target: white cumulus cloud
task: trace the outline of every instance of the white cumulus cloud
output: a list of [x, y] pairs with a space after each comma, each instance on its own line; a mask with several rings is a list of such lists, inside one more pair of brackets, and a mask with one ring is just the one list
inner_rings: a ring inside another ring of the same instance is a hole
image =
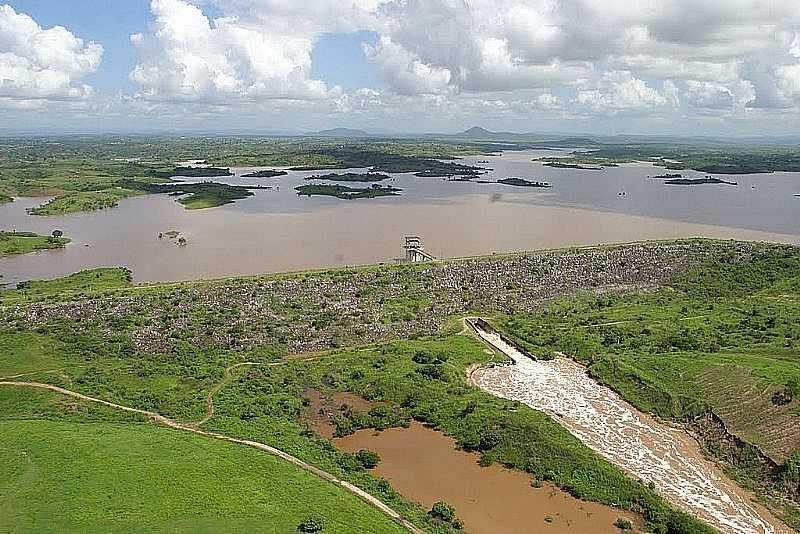
[[141, 97], [157, 100], [227, 102], [242, 100], [254, 101], [273, 98], [312, 100], [328, 97], [330, 91], [325, 83], [311, 78], [311, 53], [314, 44], [312, 37], [301, 34], [281, 34], [269, 26], [231, 16], [210, 19], [196, 6], [183, 0], [152, 0], [151, 10], [154, 17], [150, 34], [132, 34], [131, 41], [137, 50], [138, 60], [130, 78], [141, 86]]
[[62, 26], [56, 26], [45, 29], [27, 14], [16, 12], [10, 5], [0, 5], [0, 96], [9, 106], [22, 107], [37, 107], [41, 105], [25, 101], [79, 99], [92, 94], [92, 88], [81, 80], [96, 71], [101, 61], [103, 50], [102, 45], [92, 42], [86, 43]]

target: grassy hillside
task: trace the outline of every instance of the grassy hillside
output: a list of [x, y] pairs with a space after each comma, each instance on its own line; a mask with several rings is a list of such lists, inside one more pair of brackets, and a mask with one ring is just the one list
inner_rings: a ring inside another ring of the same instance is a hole
[[[204, 282], [131, 286], [126, 270], [86, 271], [61, 280], [33, 283], [1, 297], [0, 341], [2, 376], [34, 372], [23, 379], [45, 382], [192, 423], [203, 421], [204, 428], [273, 445], [369, 491], [409, 519], [433, 532], [447, 532], [449, 527], [431, 521], [427, 513], [369, 474], [353, 455], [338, 451], [306, 426], [307, 389], [351, 392], [386, 404], [367, 413], [341, 412], [334, 423], [341, 434], [365, 427], [400, 426], [415, 417], [454, 437], [463, 448], [480, 452], [485, 463], [497, 462], [529, 473], [533, 480], [549, 480], [581, 498], [616, 504], [643, 514], [656, 532], [691, 533], [707, 531], [698, 521], [674, 510], [652, 490], [627, 476], [582, 444], [550, 418], [521, 404], [499, 399], [469, 386], [465, 379], [468, 366], [493, 359], [478, 342], [463, 336], [434, 331], [450, 317], [476, 309], [489, 313], [504, 309], [541, 309], [550, 295], [575, 293], [577, 280], [590, 280], [594, 293], [575, 299], [555, 301], [543, 312], [500, 319], [509, 332], [539, 354], [562, 350], [585, 360], [593, 373], [641, 406], [663, 416], [690, 422], [713, 406], [723, 407], [724, 388], [710, 383], [731, 365], [738, 370], [724, 381], [742, 385], [753, 379], [788, 396], [800, 331], [795, 280], [800, 253], [796, 248], [695, 242], [489, 258], [438, 264], [314, 272]], [[85, 409], [71, 401], [32, 401], [18, 393], [0, 408], [6, 419], [29, 419], [142, 425]], [[716, 259], [662, 290], [622, 295], [605, 290], [644, 280], [651, 286], [665, 273], [682, 272], [696, 263], [686, 258]], [[788, 462], [769, 482], [786, 490], [800, 479], [800, 462]], [[286, 358], [294, 338], [296, 347], [321, 347], [312, 360]], [[758, 421], [741, 422], [756, 434]], [[791, 412], [798, 401], [793, 396], [784, 404]], [[761, 390], [728, 390], [734, 402], [741, 392]], [[209, 412], [208, 397], [213, 392], [214, 413]], [[623, 277], [653, 271], [646, 277]]]
[[4, 436], [0, 456], [0, 524], [28, 532], [160, 532], [171, 531], [214, 532], [294, 532], [301, 521], [312, 515], [324, 518], [325, 532], [349, 533], [405, 531], [382, 513], [369, 507], [342, 489], [284, 461], [253, 449], [140, 423], [72, 422], [45, 420], [0, 420], [0, 433]]
[[[746, 484], [759, 487], [766, 498], [780, 500], [796, 525], [797, 488], [784, 477], [800, 447], [800, 427], [796, 424], [800, 406], [800, 296], [800, 250], [793, 248], [761, 250], [747, 257], [731, 256], [714, 261], [657, 292], [622, 296], [592, 296], [556, 302], [538, 314], [505, 317], [498, 323], [533, 353], [546, 358], [557, 350], [585, 361], [592, 376], [610, 386], [641, 409], [665, 418], [695, 424], [705, 413], [716, 413], [730, 432], [747, 443], [734, 450], [718, 442], [704, 443], [710, 453], [725, 461], [733, 474]], [[776, 469], [758, 458], [760, 454], [777, 463]]]
[[[274, 356], [262, 355], [263, 364], [232, 368], [228, 379], [222, 370], [239, 360], [234, 353], [188, 347], [169, 355], [133, 353], [121, 335], [101, 341], [96, 335], [68, 333], [64, 330], [59, 334], [7, 332], [1, 336], [7, 356], [2, 363], [3, 373], [38, 372], [27, 378], [68, 387], [78, 391], [142, 409], [153, 410], [186, 422], [199, 421], [207, 414], [207, 394], [223, 384], [214, 397], [214, 416], [203, 426], [225, 434], [268, 443], [364, 488], [434, 533], [449, 529], [431, 522], [422, 509], [407, 502], [384, 482], [375, 479], [349, 454], [341, 452], [309, 430], [304, 421], [306, 410], [305, 392], [311, 387], [326, 392], [345, 391], [390, 403], [368, 413], [342, 413], [335, 423], [342, 434], [366, 427], [384, 428], [406, 424], [412, 417], [425, 422], [456, 438], [462, 447], [482, 453], [485, 462], [496, 462], [528, 472], [534, 480], [550, 480], [580, 498], [615, 504], [643, 514], [654, 527], [673, 533], [705, 532], [703, 525], [668, 506], [660, 497], [595, 454], [547, 416], [519, 404], [502, 400], [466, 385], [466, 368], [493, 358], [480, 343], [466, 336], [447, 336], [424, 340], [396, 342], [371, 348], [337, 351], [315, 361], [287, 360], [275, 366]], [[0, 389], [0, 418], [65, 419], [74, 423], [89, 420], [119, 423], [106, 407], [100, 417], [69, 400], [44, 395], [49, 401], [31, 401], [27, 392]], [[70, 443], [68, 439], [52, 434], [41, 439], [45, 443]], [[62, 478], [66, 492], [70, 488], [71, 473]], [[20, 504], [22, 515], [39, 513]], [[131, 440], [129, 432], [120, 439]]]

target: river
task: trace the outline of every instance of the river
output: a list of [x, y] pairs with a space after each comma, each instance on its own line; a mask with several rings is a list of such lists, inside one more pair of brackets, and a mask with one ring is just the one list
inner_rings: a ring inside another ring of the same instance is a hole
[[[242, 178], [251, 168], [234, 168], [235, 176], [218, 180], [233, 184], [274, 186], [275, 190], [255, 190], [255, 195], [226, 206], [198, 211], [186, 210], [168, 195], [146, 195], [122, 200], [117, 208], [58, 217], [29, 216], [27, 209], [45, 202], [47, 198], [22, 198], [0, 206], [0, 228], [48, 233], [59, 228], [73, 241], [63, 249], [0, 259], [0, 283], [13, 284], [26, 279], [51, 278], [98, 266], [125, 266], [133, 270], [136, 281], [162, 281], [221, 277], [389, 261], [401, 255], [403, 235], [422, 235], [427, 251], [441, 258], [578, 245], [697, 236], [800, 243], [800, 186], [800, 172], [727, 177], [741, 185], [669, 186], [647, 177], [664, 171], [647, 164], [631, 164], [599, 171], [549, 168], [531, 159], [559, 152], [527, 150], [497, 156], [464, 158], [464, 164], [486, 159], [493, 171], [481, 179], [492, 180], [511, 176], [550, 181], [553, 188], [539, 189], [415, 177], [406, 173], [392, 174], [390, 184], [403, 190], [400, 196], [347, 201], [328, 197], [298, 197], [293, 189], [317, 172], [291, 172], [286, 176], [262, 179]], [[170, 230], [179, 231], [188, 241], [186, 248], [156, 236]], [[685, 176], [701, 175], [690, 171]]]
[[610, 389], [595, 382], [578, 363], [563, 357], [548, 361], [530, 359], [502, 340], [498, 334], [487, 332], [476, 326], [476, 331], [485, 341], [513, 359], [513, 365], [478, 368], [471, 376], [472, 382], [484, 390], [500, 397], [521, 402], [551, 416], [585, 444], [635, 478], [655, 485], [656, 490], [675, 505], [695, 515], [725, 533], [781, 534], [792, 532], [760, 506], [753, 503], [749, 494], [727, 478], [715, 465], [704, 458], [696, 442], [684, 431], [664, 424], [636, 410]]

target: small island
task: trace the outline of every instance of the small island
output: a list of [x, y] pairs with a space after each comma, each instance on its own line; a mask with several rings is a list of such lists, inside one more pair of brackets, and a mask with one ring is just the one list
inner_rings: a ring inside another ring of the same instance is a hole
[[63, 234], [60, 230], [56, 230], [49, 236], [42, 235], [31, 232], [14, 232], [0, 231], [0, 257], [30, 253], [34, 251], [61, 248], [71, 241], [63, 236]]
[[715, 177], [707, 176], [703, 178], [694, 178], [696, 179], [683, 178], [666, 180], [664, 183], [670, 185], [698, 185], [713, 184], [738, 185], [737, 182], [728, 181]]
[[156, 184], [140, 182], [133, 180], [124, 180], [119, 183], [128, 189], [149, 193], [164, 193], [174, 196], [181, 196], [178, 200], [186, 209], [202, 209], [221, 206], [254, 195], [250, 189], [259, 189], [257, 186], [244, 187], [213, 182]]
[[171, 169], [153, 171], [152, 176], [160, 178], [169, 178], [177, 176], [182, 177], [198, 178], [199, 177], [212, 177], [233, 176], [233, 174], [229, 168], [209, 167], [200, 167], [178, 166]]
[[378, 182], [391, 178], [388, 175], [380, 173], [375, 173], [371, 172], [365, 173], [349, 173], [333, 173], [322, 175], [315, 175], [304, 178], [306, 180], [320, 180], [346, 182], [363, 182], [367, 183], [372, 182]]
[[603, 167], [588, 166], [576, 163], [566, 163], [554, 161], [551, 161], [543, 164], [545, 166], [553, 168], [567, 169], [590, 170], [603, 170]]
[[350, 200], [364, 198], [372, 198], [384, 196], [393, 196], [398, 194], [402, 190], [389, 186], [382, 186], [378, 184], [374, 184], [367, 188], [355, 188], [339, 185], [326, 185], [314, 184], [299, 186], [295, 188], [299, 197], [305, 195], [310, 197], [314, 195], [331, 196], [341, 199]]
[[497, 181], [496, 183], [513, 186], [520, 187], [548, 188], [553, 187], [549, 182], [531, 181], [517, 177], [509, 177]]
[[289, 173], [284, 170], [268, 169], [264, 169], [266, 170], [261, 170], [242, 175], [242, 178], [267, 178], [287, 175]]

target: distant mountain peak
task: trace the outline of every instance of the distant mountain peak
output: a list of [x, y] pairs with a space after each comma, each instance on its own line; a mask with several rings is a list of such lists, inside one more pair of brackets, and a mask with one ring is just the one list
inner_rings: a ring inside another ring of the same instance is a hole
[[491, 135], [495, 133], [484, 128], [479, 126], [473, 126], [461, 134], [471, 136], [480, 135]]
[[338, 137], [369, 137], [373, 135], [363, 130], [341, 127], [329, 129], [319, 131], [311, 135], [325, 136]]

